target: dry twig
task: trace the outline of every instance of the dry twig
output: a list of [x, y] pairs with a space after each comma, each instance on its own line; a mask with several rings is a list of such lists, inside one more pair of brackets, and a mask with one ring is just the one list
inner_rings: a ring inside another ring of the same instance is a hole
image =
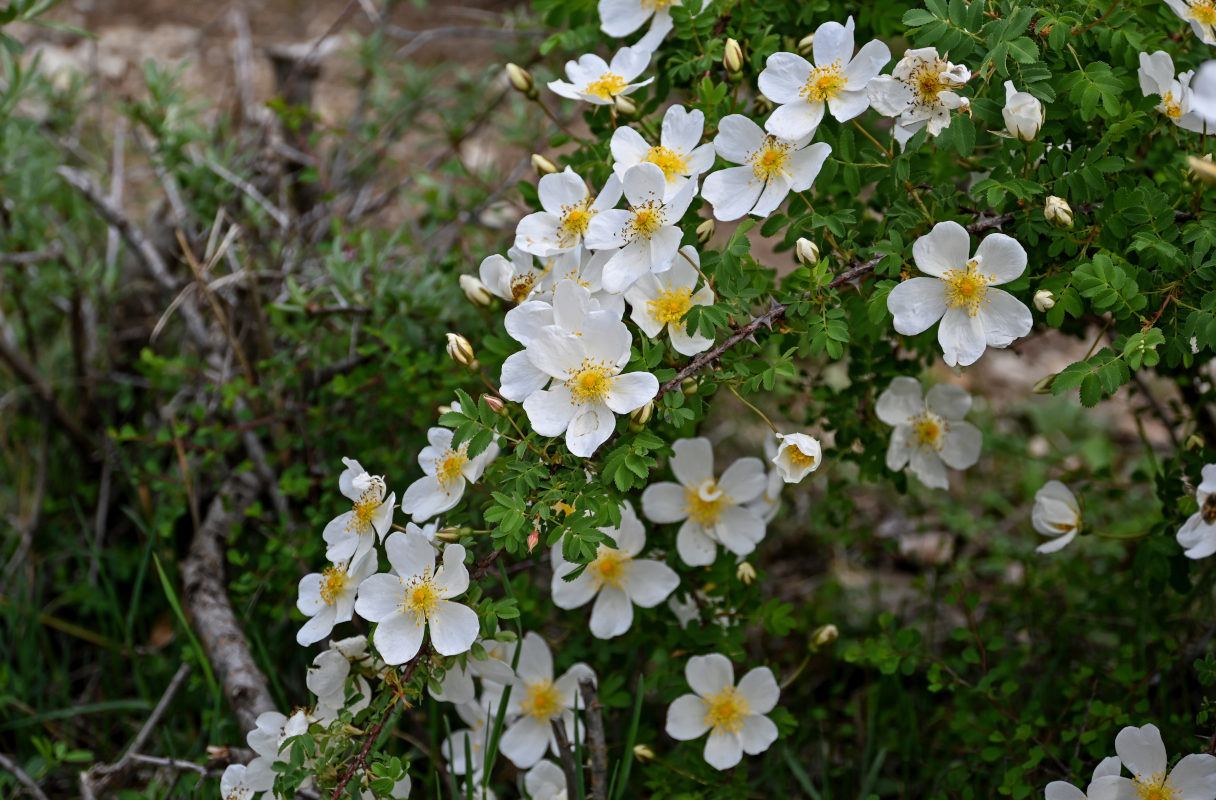
[[594, 683], [591, 678], [580, 678], [579, 687], [584, 704], [584, 717], [587, 735], [587, 747], [590, 758], [590, 797], [594, 800], [607, 800], [607, 755], [602, 713], [602, 706], [598, 700]]

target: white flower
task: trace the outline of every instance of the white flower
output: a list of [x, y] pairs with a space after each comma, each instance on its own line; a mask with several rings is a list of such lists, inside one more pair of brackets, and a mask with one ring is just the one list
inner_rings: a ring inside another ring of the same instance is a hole
[[271, 791], [273, 785], [274, 775], [266, 758], [257, 757], [247, 764], [230, 764], [221, 776], [220, 793], [222, 800], [252, 800], [253, 795]]
[[614, 176], [610, 177], [597, 197], [592, 197], [584, 181], [567, 166], [566, 171], [543, 176], [538, 183], [538, 199], [543, 210], [524, 217], [517, 227], [514, 245], [517, 249], [541, 257], [551, 256], [577, 248], [581, 245], [590, 222], [600, 211], [614, 207], [621, 197], [620, 180]]
[[1009, 135], [1027, 143], [1035, 139], [1045, 119], [1045, 111], [1040, 101], [1028, 92], [1020, 92], [1016, 90], [1012, 81], [1006, 81], [1004, 85], [1006, 90], [1006, 103], [1002, 110], [1002, 115]]
[[776, 707], [780, 690], [769, 667], [755, 668], [746, 673], [736, 686], [731, 662], [722, 654], [690, 657], [685, 670], [687, 682], [696, 694], [686, 694], [676, 699], [669, 708], [665, 730], [672, 738], [683, 741], [695, 739], [710, 731], [704, 750], [704, 758], [709, 765], [721, 771], [738, 765], [743, 753], [754, 755], [765, 751], [778, 738], [777, 726], [764, 715]]
[[1048, 482], [1035, 494], [1035, 502], [1032, 512], [1032, 523], [1035, 530], [1049, 537], [1058, 537], [1037, 547], [1036, 551], [1040, 553], [1052, 553], [1060, 550], [1075, 538], [1081, 528], [1080, 508], [1074, 495], [1063, 483], [1053, 480]]
[[945, 362], [951, 366], [972, 364], [981, 357], [986, 347], [1004, 348], [1031, 330], [1033, 319], [1028, 307], [1009, 293], [991, 287], [1012, 281], [1021, 276], [1027, 265], [1027, 252], [1014, 238], [998, 233], [991, 234], [981, 241], [973, 256], [969, 257], [970, 237], [965, 228], [955, 221], [940, 222], [927, 234], [917, 239], [913, 246], [913, 257], [918, 268], [932, 277], [917, 277], [900, 283], [889, 293], [887, 305], [894, 317], [894, 327], [900, 334], [915, 335], [923, 332], [940, 319], [938, 338]]
[[634, 604], [649, 609], [666, 599], [679, 584], [679, 576], [662, 561], [634, 558], [645, 547], [646, 539], [644, 528], [630, 505], [623, 503], [620, 528], [599, 528], [616, 541], [616, 548], [603, 544], [598, 546], [596, 556], [576, 579], [566, 581], [565, 577], [578, 567], [563, 557], [561, 541], [552, 547], [553, 576], [551, 586], [554, 605], [564, 609], [579, 608], [595, 598], [595, 603], [590, 616], [590, 631], [596, 638], [607, 639], [626, 633], [632, 625]]
[[476, 613], [469, 607], [449, 600], [467, 591], [469, 576], [464, 563], [465, 548], [458, 544], [448, 544], [444, 551], [442, 569], [435, 571], [435, 551], [422, 533], [414, 531], [406, 533], [395, 532], [386, 539], [385, 548], [389, 562], [396, 574], [377, 574], [366, 579], [360, 588], [355, 611], [370, 622], [379, 623], [373, 635], [373, 641], [385, 661], [391, 665], [399, 665], [413, 658], [421, 648], [425, 626], [429, 623], [431, 641], [435, 651], [442, 655], [454, 655], [467, 651], [477, 637], [479, 625]]
[[517, 669], [518, 677], [512, 691], [508, 713], [518, 718], [503, 732], [500, 742], [500, 751], [522, 770], [535, 765], [550, 748], [557, 755], [557, 745], [552, 732], [551, 719], [563, 719], [569, 739], [574, 742], [573, 709], [575, 704], [582, 705], [578, 684], [581, 678], [595, 679], [594, 672], [586, 664], [578, 663], [570, 667], [562, 677], [554, 681], [552, 654], [545, 640], [534, 632], [528, 632], [520, 644], [521, 650]]
[[680, 244], [682, 233], [677, 226], [695, 195], [696, 183], [690, 180], [670, 198], [666, 200], [667, 180], [661, 168], [646, 161], [630, 168], [622, 180], [623, 190], [630, 209], [605, 210], [591, 220], [586, 236], [586, 246], [594, 250], [618, 250], [604, 265], [602, 279], [604, 289], [611, 293], [623, 292], [646, 272], [661, 272], [669, 268]]
[[1140, 86], [1145, 97], [1153, 95], [1160, 96], [1161, 101], [1155, 108], [1180, 127], [1189, 131], [1203, 133], [1205, 129], [1205, 121], [1191, 109], [1192, 97], [1190, 86], [1193, 71], [1187, 71], [1175, 77], [1175, 69], [1171, 56], [1162, 50], [1151, 54], [1140, 52], [1138, 75]]
[[621, 373], [629, 360], [632, 338], [625, 324], [606, 315], [588, 314], [584, 321], [582, 335], [570, 334], [557, 325], [550, 326], [527, 344], [527, 358], [536, 369], [553, 379], [550, 388], [532, 392], [522, 403], [534, 430], [540, 435], [554, 437], [564, 434], [570, 452], [579, 457], [590, 457], [615, 431], [616, 414], [626, 414], [648, 403], [658, 391], [658, 380], [649, 372]]
[[1216, 45], [1216, 0], [1166, 0], [1167, 5], [1183, 20], [1190, 23], [1195, 34], [1204, 43], [1210, 45]]
[[669, 8], [681, 4], [680, 0], [599, 0], [598, 9], [602, 21], [601, 30], [610, 36], [620, 38], [628, 35], [639, 29], [648, 19], [652, 19], [650, 29], [635, 47], [640, 49], [655, 50], [674, 25]]
[[1216, 131], [1216, 60], [1208, 60], [1201, 65], [1190, 84], [1190, 92], [1191, 110], [1208, 124], [1205, 133]]
[[765, 492], [766, 480], [763, 462], [756, 458], [748, 457], [737, 460], [716, 481], [713, 476], [714, 459], [710, 441], [704, 438], [679, 439], [673, 443], [674, 455], [669, 463], [678, 482], [660, 482], [648, 486], [641, 497], [644, 516], [656, 523], [683, 522], [677, 534], [677, 550], [681, 559], [689, 566], [704, 566], [713, 563], [719, 543], [738, 556], [752, 552], [765, 533], [765, 522], [746, 506]]
[[474, 781], [479, 783], [485, 768], [485, 755], [501, 699], [501, 689], [486, 690], [479, 701], [462, 703], [456, 706], [457, 713], [468, 727], [454, 731], [441, 743], [441, 752], [453, 773], [459, 775], [472, 774]]
[[255, 721], [256, 727], [247, 734], [246, 739], [251, 749], [268, 762], [273, 763], [279, 760], [280, 750], [287, 739], [306, 733], [309, 725], [306, 713], [301, 710], [288, 717], [276, 711], [264, 712]]
[[378, 536], [382, 539], [390, 528], [396, 497], [395, 492], [385, 498], [386, 485], [382, 476], [370, 475], [354, 459], [342, 458], [347, 468], [339, 475], [339, 487], [343, 495], [354, 502], [352, 510], [340, 515], [327, 524], [322, 535], [327, 545], [326, 558], [334, 563], [355, 561], [372, 548]]
[[567, 800], [568, 794], [565, 776], [561, 768], [549, 760], [542, 760], [526, 773], [524, 779], [524, 785], [528, 795], [533, 800]]
[[666, 112], [663, 119], [659, 146], [652, 146], [635, 130], [627, 126], [618, 127], [613, 133], [610, 144], [614, 173], [622, 180], [630, 168], [641, 163], [650, 163], [660, 167], [667, 181], [664, 200], [670, 200], [687, 183], [713, 166], [715, 155], [712, 143], [700, 145], [704, 126], [704, 114], [699, 110], [690, 111], [679, 105], [672, 105]]
[[690, 356], [702, 352], [713, 345], [713, 339], [689, 333], [683, 319], [694, 305], [706, 306], [714, 304], [715, 296], [709, 285], [695, 291], [699, 278], [700, 257], [693, 245], [687, 245], [679, 249], [679, 257], [673, 260], [671, 268], [659, 276], [648, 274], [642, 275], [624, 295], [631, 308], [631, 318], [648, 337], [657, 338], [666, 327], [673, 347], [681, 355]]
[[[469, 654], [464, 668], [455, 663], [449, 664], [440, 685], [440, 691], [431, 693], [436, 700], [460, 705], [474, 700], [475, 692], [474, 677], [480, 677], [485, 681], [491, 681], [497, 684], [504, 685], [514, 680], [515, 674], [510, 667], [510, 653], [506, 650], [506, 659], [492, 657], [480, 661]], [[501, 643], [491, 640], [481, 640], [481, 644], [488, 654], [496, 651]]]
[[[500, 254], [492, 254], [482, 261], [479, 268], [480, 281], [488, 292], [505, 300], [518, 304], [530, 298], [540, 287], [541, 281], [548, 273], [547, 267], [537, 268], [534, 264], [533, 255], [516, 247], [511, 247], [505, 257]], [[578, 257], [578, 249], [561, 252], [562, 256]]]
[[714, 143], [717, 154], [727, 161], [743, 165], [720, 170], [707, 176], [702, 187], [702, 197], [712, 204], [715, 218], [724, 221], [737, 219], [749, 213], [764, 218], [774, 212], [790, 191], [801, 192], [810, 188], [831, 151], [831, 146], [823, 142], [807, 146], [809, 138], [790, 140], [767, 134], [747, 116], [732, 114], [722, 119]]
[[1116, 785], [1116, 781], [1121, 769], [1120, 759], [1115, 755], [1102, 760], [1094, 771], [1089, 786], [1085, 792], [1063, 781], [1054, 781], [1048, 784], [1045, 790], [1045, 800], [1099, 800], [1103, 797], [1108, 795]]
[[785, 483], [798, 483], [809, 473], [818, 469], [822, 461], [822, 446], [818, 439], [802, 433], [785, 434], [776, 434], [776, 437], [781, 443], [777, 453], [771, 460], [776, 467]]
[[333, 564], [320, 573], [307, 574], [299, 581], [297, 607], [300, 612], [310, 618], [297, 633], [297, 642], [302, 646], [308, 646], [329, 636], [336, 623], [349, 621], [353, 615], [356, 591], [363, 580], [376, 571], [376, 554], [372, 549], [353, 562]]
[[966, 66], [953, 64], [939, 57], [935, 47], [908, 50], [889, 76], [879, 76], [870, 82], [868, 90], [871, 104], [881, 115], [899, 118], [893, 130], [895, 138], [902, 146], [918, 131], [927, 125], [930, 134], [936, 136], [949, 125], [951, 110], [970, 108], [969, 100], [956, 94], [954, 90], [963, 86], [972, 76]]
[[1216, 464], [1205, 465], [1202, 471], [1202, 480], [1197, 489], [1197, 499], [1200, 509], [1187, 520], [1176, 535], [1179, 545], [1186, 548], [1184, 555], [1193, 559], [1203, 558], [1216, 553]]
[[948, 489], [946, 466], [956, 469], [965, 469], [977, 462], [982, 442], [981, 433], [975, 426], [962, 420], [971, 407], [971, 396], [954, 384], [938, 384], [931, 388], [923, 401], [920, 382], [910, 377], [897, 377], [878, 399], [875, 410], [879, 419], [894, 428], [886, 458], [887, 468], [898, 471], [907, 466], [927, 487]]
[[347, 708], [353, 715], [370, 704], [370, 689], [365, 677], [355, 674], [354, 691], [362, 697], [347, 707], [347, 681], [350, 676], [352, 661], [361, 661], [370, 659], [366, 651], [366, 636], [355, 636], [332, 644], [330, 648], [319, 654], [314, 660], [306, 675], [306, 686], [318, 699], [312, 718], [324, 725], [338, 718], [341, 711]]
[[1116, 737], [1115, 748], [1120, 759], [1133, 775], [1132, 779], [1117, 777], [1111, 781], [1111, 798], [1151, 798], [1163, 800], [1212, 800], [1216, 795], [1216, 757], [1206, 754], [1185, 755], [1167, 774], [1168, 759], [1160, 732], [1155, 725], [1149, 724], [1138, 728], [1130, 726], [1122, 729]]
[[647, 68], [652, 54], [650, 50], [638, 47], [623, 47], [614, 55], [610, 65], [594, 53], [583, 55], [576, 61], [568, 61], [564, 69], [570, 82], [555, 80], [548, 83], [549, 89], [561, 96], [600, 105], [611, 105], [617, 95], [627, 95], [639, 88], [653, 82], [653, 77], [638, 83], [630, 83]]
[[814, 32], [813, 47], [814, 65], [795, 53], [779, 52], [769, 56], [765, 68], [758, 77], [759, 90], [777, 106], [765, 125], [766, 130], [779, 138], [797, 140], [811, 136], [821, 122], [826, 104], [838, 121], [845, 122], [863, 113], [871, 105], [865, 89], [891, 59], [890, 49], [879, 40], [871, 40], [854, 56], [854, 22], [851, 15], [844, 25], [834, 21], [825, 22]]
[[468, 456], [468, 441], [462, 443], [459, 448], [452, 448], [453, 431], [436, 426], [428, 430], [428, 446], [419, 453], [418, 461], [425, 475], [405, 489], [401, 503], [402, 511], [411, 515], [415, 522], [422, 522], [457, 505], [463, 494], [467, 482], [474, 483], [480, 479], [488, 463], [498, 457], [499, 447], [493, 442], [481, 453], [473, 457]]

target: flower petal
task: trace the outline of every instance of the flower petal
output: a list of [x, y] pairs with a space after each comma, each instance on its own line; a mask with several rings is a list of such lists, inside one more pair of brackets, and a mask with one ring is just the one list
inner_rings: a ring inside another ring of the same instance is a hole
[[705, 705], [701, 698], [693, 694], [686, 694], [677, 698], [668, 709], [665, 727], [666, 733], [674, 739], [681, 741], [696, 739], [709, 730], [710, 726], [706, 720]]
[[381, 656], [387, 664], [395, 666], [402, 664], [411, 659], [417, 654], [422, 644], [424, 633], [424, 619], [420, 616], [407, 615], [402, 613], [394, 613], [381, 621], [372, 635], [372, 640]]
[[938, 332], [938, 341], [943, 350], [943, 359], [948, 366], [969, 366], [981, 357], [986, 347], [986, 339], [981, 316], [970, 317], [965, 310], [957, 308], [949, 308], [943, 317]]
[[701, 566], [708, 566], [714, 562], [717, 551], [715, 542], [706, 535], [701, 524], [691, 519], [687, 519], [680, 528], [677, 534], [677, 552], [683, 562], [688, 566], [694, 567]]
[[675, 523], [688, 517], [686, 490], [684, 486], [671, 482], [660, 482], [649, 485], [643, 492], [641, 500], [643, 513], [646, 518], [655, 523]]
[[795, 103], [801, 101], [801, 92], [812, 72], [812, 65], [802, 56], [788, 52], [776, 52], [768, 57], [765, 68], [758, 76], [757, 81], [760, 91], [775, 104]]
[[944, 435], [939, 456], [944, 463], [954, 469], [966, 469], [973, 465], [978, 459], [982, 444], [982, 435], [977, 427], [969, 423], [961, 421], [951, 422], [949, 429]]
[[403, 591], [401, 578], [395, 575], [380, 573], [367, 578], [359, 586], [355, 609], [359, 616], [371, 622], [379, 622], [398, 611], [400, 607]]
[[1139, 728], [1130, 726], [1122, 729], [1117, 735], [1115, 741], [1115, 749], [1122, 762], [1133, 775], [1142, 775], [1165, 774], [1167, 766], [1167, 755], [1159, 729], [1154, 725], [1148, 724]]
[[605, 398], [605, 404], [616, 414], [626, 414], [640, 408], [653, 399], [659, 388], [658, 380], [653, 374], [646, 372], [631, 372], [617, 376]]
[[932, 488], [947, 489], [949, 485], [945, 466], [937, 454], [918, 447], [911, 449], [909, 465], [910, 471], [926, 486]]
[[710, 734], [704, 749], [703, 756], [708, 764], [718, 770], [723, 770], [731, 768], [737, 765], [741, 759], [742, 750], [739, 738], [736, 734], [720, 730], [717, 730]]
[[577, 408], [573, 402], [573, 397], [569, 388], [563, 384], [555, 386], [551, 389], [533, 392], [523, 402], [524, 409], [533, 428], [539, 435], [551, 437], [559, 436], [566, 431]]
[[972, 398], [963, 388], [955, 384], [947, 383], [939, 383], [932, 387], [926, 395], [925, 406], [928, 410], [948, 420], [957, 420], [963, 418], [971, 408]]
[[888, 387], [879, 397], [875, 407], [875, 411], [879, 419], [888, 425], [899, 426], [907, 424], [910, 419], [924, 411], [921, 386], [917, 379], [906, 376], [895, 377]]
[[624, 589], [633, 603], [644, 608], [654, 607], [667, 598], [679, 586], [679, 575], [664, 563], [650, 559], [636, 559], [631, 563]]
[[778, 737], [778, 730], [776, 724], [764, 716], [752, 714], [742, 720], [742, 726], [737, 735], [741, 746], [744, 752], [750, 755], [758, 754], [767, 750]]
[[677, 480], [685, 487], [695, 487], [713, 477], [714, 462], [712, 446], [707, 438], [695, 437], [675, 441], [672, 446], [674, 454], [670, 461], [670, 466]]
[[940, 320], [947, 310], [946, 284], [941, 280], [931, 277], [914, 277], [895, 286], [888, 295], [887, 305], [894, 318], [893, 323], [895, 330], [902, 335], [918, 335]]
[[590, 617], [589, 628], [593, 636], [602, 639], [609, 639], [626, 633], [632, 625], [633, 617], [633, 606], [628, 597], [622, 590], [604, 585], [596, 598]]
[[1011, 294], [1000, 289], [990, 288], [987, 295], [988, 304], [978, 315], [982, 322], [987, 346], [997, 348], [1005, 348], [1016, 339], [1028, 335], [1033, 325], [1033, 319], [1029, 308]]
[[691, 657], [686, 665], [685, 673], [688, 684], [700, 697], [710, 697], [719, 693], [726, 689], [735, 687], [733, 668], [731, 661], [724, 655], [717, 653], [712, 653], [705, 655]]
[[466, 652], [470, 649], [479, 632], [479, 624], [477, 614], [468, 606], [446, 600], [440, 600], [429, 617], [429, 625], [432, 644], [438, 653], [449, 656]]
[[764, 188], [765, 182], [756, 179], [752, 168], [745, 166], [727, 168], [711, 173], [704, 180], [701, 191], [702, 197], [711, 204], [715, 218], [721, 221], [729, 221], [741, 218], [754, 207]]
[[765, 464], [759, 458], [745, 457], [735, 461], [723, 473], [718, 483], [735, 504], [747, 503], [757, 498], [763, 493], [767, 480]]
[[386, 553], [390, 564], [403, 579], [427, 573], [433, 573], [435, 569], [435, 550], [422, 532], [398, 532], [390, 535], [385, 541]]
[[1020, 243], [1008, 235], [997, 233], [993, 233], [984, 238], [976, 249], [975, 258], [979, 263], [979, 271], [992, 277], [990, 284], [997, 285], [1007, 283], [1021, 276], [1025, 271], [1027, 264], [1027, 253]]
[[929, 233], [918, 238], [913, 244], [913, 257], [918, 268], [927, 275], [942, 278], [947, 271], [965, 269], [970, 249], [970, 236], [961, 224], [951, 221], [937, 223]]
[[746, 164], [750, 154], [759, 148], [765, 136], [764, 130], [746, 115], [732, 114], [723, 118], [719, 123], [718, 132], [713, 142], [717, 154], [727, 161], [736, 164]]
[[[582, 458], [589, 458], [615, 431], [616, 417], [607, 406], [597, 403], [590, 403], [583, 405], [570, 422], [565, 439], [567, 447], [573, 455]], [[654, 389], [657, 391], [657, 381]], [[649, 373], [639, 373], [645, 375]]]
[[1167, 785], [1175, 789], [1181, 798], [1216, 798], [1216, 757], [1208, 754], [1192, 754], [1184, 757], [1176, 764], [1168, 776]]
[[761, 715], [766, 714], [776, 706], [780, 694], [780, 690], [771, 669], [767, 667], [758, 667], [750, 670], [741, 678], [737, 687], [739, 694], [747, 700], [750, 714]]

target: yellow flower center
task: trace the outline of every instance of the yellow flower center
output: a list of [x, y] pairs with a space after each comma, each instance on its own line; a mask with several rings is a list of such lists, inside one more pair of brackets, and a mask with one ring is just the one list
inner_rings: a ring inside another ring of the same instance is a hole
[[1148, 776], [1137, 775], [1134, 780], [1136, 800], [1180, 800], [1180, 796], [1177, 790], [1166, 782], [1165, 773], [1155, 773]]
[[647, 309], [651, 316], [661, 324], [677, 323], [685, 316], [692, 306], [691, 297], [692, 291], [691, 286], [679, 289], [661, 290], [656, 299], [647, 303]]
[[705, 709], [705, 723], [711, 726], [714, 733], [722, 731], [733, 733], [738, 733], [749, 711], [749, 702], [732, 686], [725, 686], [720, 693], [702, 699]]
[[830, 64], [822, 66], [816, 66], [811, 72], [806, 83], [799, 93], [808, 103], [821, 103], [839, 95], [846, 83], [840, 58]]
[[641, 0], [641, 7], [653, 11], [663, 10], [674, 4], [677, 0]]
[[420, 618], [426, 620], [432, 615], [439, 601], [443, 599], [442, 592], [435, 584], [434, 579], [428, 569], [423, 575], [410, 581], [406, 587], [401, 609], [406, 614], [412, 616], [416, 620]]
[[539, 277], [537, 273], [531, 271], [527, 273], [519, 275], [512, 279], [511, 286], [511, 293], [513, 301], [517, 304], [521, 303], [527, 298]]
[[1165, 115], [1171, 119], [1177, 121], [1182, 115], [1182, 109], [1179, 100], [1174, 97], [1172, 92], [1167, 91], [1162, 97], [1162, 103]]
[[976, 316], [981, 308], [987, 307], [988, 284], [995, 280], [995, 275], [985, 275], [978, 271], [978, 261], [972, 260], [967, 262], [965, 270], [948, 270], [943, 279], [947, 284], [946, 293], [948, 307], [966, 310], [967, 314], [972, 317]]
[[1216, 523], [1216, 492], [1208, 495], [1203, 504], [1201, 511], [1201, 516], [1205, 523], [1211, 525]]
[[597, 591], [606, 585], [616, 589], [621, 589], [627, 577], [631, 557], [620, 551], [601, 545], [598, 549], [597, 558], [588, 565], [587, 569], [590, 574], [593, 585]]
[[946, 426], [943, 420], [928, 411], [912, 418], [911, 423], [913, 437], [909, 442], [909, 446], [914, 446], [924, 449], [940, 450], [941, 446], [941, 436]]
[[344, 589], [349, 578], [344, 564], [332, 565], [324, 570], [321, 577], [320, 594], [323, 601], [328, 605], [333, 606]]
[[468, 460], [467, 443], [460, 446], [459, 450], [448, 449], [438, 458], [434, 460], [435, 470], [435, 475], [441, 486], [445, 489], [462, 477], [462, 470]]
[[623, 77], [611, 72], [606, 72], [599, 78], [589, 83], [584, 91], [588, 94], [597, 96], [605, 100], [609, 100], [616, 94], [622, 91], [626, 87], [626, 82]]
[[679, 152], [663, 146], [653, 146], [642, 161], [654, 164], [660, 168], [669, 182], [688, 172], [687, 158]]
[[723, 509], [733, 504], [729, 497], [723, 492], [713, 479], [707, 479], [700, 486], [686, 489], [686, 499], [685, 510], [690, 518], [704, 526], [714, 526], [718, 521]]
[[529, 716], [538, 721], [545, 722], [557, 716], [562, 710], [560, 694], [551, 680], [542, 679], [528, 682], [525, 696], [521, 701], [521, 709], [524, 715]]
[[766, 181], [777, 175], [790, 175], [787, 167], [792, 147], [792, 143], [770, 135], [766, 135], [760, 148], [749, 155], [747, 161], [751, 165], [756, 179]]
[[814, 456], [805, 453], [795, 446], [791, 446], [787, 452], [790, 462], [798, 468], [806, 468], [815, 466], [816, 460]]
[[1190, 9], [1192, 17], [1202, 25], [1211, 26], [1216, 25], [1216, 2], [1213, 0], [1190, 0]]
[[614, 384], [615, 373], [608, 365], [602, 362], [596, 363], [589, 360], [584, 360], [577, 371], [572, 373], [566, 382], [572, 393], [574, 402], [580, 404], [591, 402], [603, 402]]
[[378, 476], [373, 476], [368, 487], [353, 504], [351, 517], [346, 528], [348, 532], [361, 533], [370, 529], [375, 514], [382, 502], [384, 496], [385, 486], [382, 479]]
[[573, 247], [585, 233], [591, 219], [597, 212], [590, 210], [592, 200], [589, 196], [584, 202], [562, 206], [562, 213], [558, 228], [558, 241], [565, 248]]
[[931, 62], [923, 62], [913, 70], [906, 82], [912, 90], [917, 104], [925, 106], [936, 104], [938, 94], [948, 88], [941, 77], [941, 73], [948, 65], [938, 58]]
[[637, 206], [631, 206], [632, 217], [627, 224], [624, 235], [629, 242], [640, 240], [649, 241], [664, 225], [666, 217], [660, 200], [652, 200]]

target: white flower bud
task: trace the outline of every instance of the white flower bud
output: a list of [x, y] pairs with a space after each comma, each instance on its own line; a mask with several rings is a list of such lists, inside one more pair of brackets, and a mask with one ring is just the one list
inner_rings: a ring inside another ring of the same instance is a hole
[[473, 369], [477, 369], [477, 363], [474, 351], [468, 340], [459, 334], [453, 333], [446, 333], [447, 340], [446, 351], [451, 359], [461, 365]]
[[1063, 198], [1056, 196], [1048, 196], [1045, 203], [1044, 213], [1047, 220], [1053, 225], [1062, 229], [1071, 229], [1073, 225], [1073, 213], [1071, 207]]
[[478, 278], [468, 274], [460, 275], [459, 284], [467, 299], [474, 305], [480, 307], [485, 307], [490, 305], [494, 298], [484, 285]]
[[689, 396], [697, 394], [699, 388], [699, 384], [695, 378], [690, 377], [682, 380], [680, 387], [683, 394]]
[[1032, 141], [1037, 135], [1045, 119], [1045, 111], [1040, 101], [1029, 93], [1016, 91], [1012, 81], [1006, 81], [1004, 85], [1006, 90], [1006, 103], [1002, 111], [1007, 131], [1012, 136], [1024, 142]]
[[645, 763], [654, 759], [655, 757], [655, 753], [652, 748], [645, 744], [636, 744], [633, 748], [633, 756], [641, 762]]
[[740, 73], [743, 67], [743, 53], [738, 41], [732, 38], [728, 38], [725, 44], [723, 58], [723, 65], [729, 74]]
[[815, 35], [813, 32], [799, 40], [796, 46], [797, 53], [803, 56], [807, 56], [812, 54]]
[[630, 414], [631, 420], [639, 426], [644, 425], [652, 418], [654, 407], [654, 401], [648, 401]]
[[531, 164], [538, 176], [543, 176], [549, 174], [553, 174], [559, 171], [558, 167], [549, 159], [542, 155], [534, 153], [531, 157]]
[[817, 629], [812, 635], [812, 644], [817, 648], [822, 647], [837, 640], [839, 635], [837, 627], [833, 624], [827, 624]]
[[1034, 306], [1041, 312], [1046, 312], [1055, 306], [1055, 300], [1051, 291], [1047, 290], [1040, 290], [1035, 293], [1033, 300]]
[[698, 244], [703, 245], [707, 244], [712, 238], [715, 232], [715, 223], [713, 219], [707, 219], [702, 222], [696, 227], [695, 231]]
[[805, 238], [799, 238], [796, 243], [796, 247], [795, 252], [798, 262], [806, 266], [815, 266], [819, 261], [820, 254], [819, 249], [815, 243]]
[[772, 101], [763, 94], [758, 94], [755, 98], [753, 109], [755, 114], [762, 117], [772, 111], [773, 107]]
[[536, 95], [533, 78], [527, 70], [513, 63], [508, 63], [505, 69], [510, 83], [513, 88], [531, 98]]
[[637, 107], [635, 103], [625, 95], [617, 94], [613, 98], [615, 108], [618, 113], [625, 116], [631, 116], [637, 113]]
[[488, 394], [484, 394], [480, 396], [484, 399], [488, 407], [496, 414], [502, 414], [505, 408], [505, 404], [503, 400], [496, 396]]
[[746, 585], [750, 585], [756, 578], [756, 570], [749, 562], [743, 561], [738, 564], [736, 571], [736, 576], [739, 581]]

